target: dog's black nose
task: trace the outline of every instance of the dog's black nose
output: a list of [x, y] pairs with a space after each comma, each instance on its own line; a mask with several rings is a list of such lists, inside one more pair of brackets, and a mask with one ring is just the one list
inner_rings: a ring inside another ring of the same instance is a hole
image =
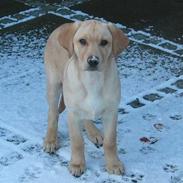
[[99, 58], [96, 56], [91, 56], [89, 57], [88, 57], [87, 61], [91, 68], [92, 67], [96, 67], [99, 63]]

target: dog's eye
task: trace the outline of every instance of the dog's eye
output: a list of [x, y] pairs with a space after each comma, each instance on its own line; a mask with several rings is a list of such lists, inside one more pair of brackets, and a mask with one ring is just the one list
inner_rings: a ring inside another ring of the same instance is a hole
[[79, 40], [80, 44], [84, 46], [88, 43], [87, 42], [85, 38], [84, 40], [83, 38]]
[[100, 45], [102, 46], [106, 46], [108, 43], [108, 41], [106, 40], [101, 40]]

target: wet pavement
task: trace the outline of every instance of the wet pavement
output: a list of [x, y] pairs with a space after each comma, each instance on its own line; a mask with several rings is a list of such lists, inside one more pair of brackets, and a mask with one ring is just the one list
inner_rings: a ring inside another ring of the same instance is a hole
[[17, 13], [21, 11], [23, 11], [28, 9], [31, 8], [23, 3], [12, 0], [1, 0], [0, 3], [0, 18], [4, 16], [5, 16]]
[[115, 4], [113, 0], [93, 0], [88, 2], [87, 2], [71, 7], [72, 9], [79, 10], [98, 17], [102, 17], [109, 21], [117, 23], [121, 23], [136, 30], [143, 30], [152, 34], [155, 35], [183, 44], [183, 1], [165, 0], [156, 1], [152, 0], [139, 0], [135, 1], [131, 0], [115, 0]]
[[[24, 49], [24, 51], [29, 48], [29, 47], [32, 43], [32, 41], [36, 38], [38, 43], [37, 46], [40, 45], [45, 46], [41, 44], [40, 44], [38, 40], [40, 39], [44, 39], [45, 43], [52, 31], [62, 24], [69, 22], [71, 22], [70, 20], [57, 16], [53, 14], [47, 14], [42, 16], [41, 16], [32, 20], [21, 23], [17, 25], [12, 26], [7, 28], [5, 28], [0, 31], [1, 33], [1, 44], [3, 49], [6, 49], [6, 50], [1, 51], [8, 51], [7, 49], [9, 49], [11, 54], [12, 53], [13, 53], [12, 47], [13, 47], [16, 45], [12, 42], [13, 40], [23, 42], [27, 45], [22, 46], [21, 44], [21, 49]], [[21, 36], [23, 37], [27, 37], [26, 40], [20, 38]], [[39, 48], [36, 50], [41, 51], [43, 50], [39, 49], [41, 47], [36, 47]], [[19, 45], [17, 41], [17, 47]], [[14, 34], [13, 35], [13, 36], [10, 35]], [[5, 38], [7, 39], [2, 39]]]

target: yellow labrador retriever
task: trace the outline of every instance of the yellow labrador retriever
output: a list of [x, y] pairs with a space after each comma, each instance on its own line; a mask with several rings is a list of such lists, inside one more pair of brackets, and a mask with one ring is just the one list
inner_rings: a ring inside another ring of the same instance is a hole
[[[57, 139], [57, 133], [59, 113], [63, 111], [66, 105], [68, 112], [68, 122], [72, 153], [69, 165], [69, 169], [72, 175], [79, 176], [84, 172], [85, 168], [84, 145], [82, 134], [82, 127], [85, 128], [89, 138], [96, 146], [104, 146], [105, 157], [106, 161], [106, 168], [109, 173], [120, 174], [124, 174], [124, 168], [117, 155], [116, 138], [116, 131], [118, 107], [120, 100], [120, 80], [119, 80], [115, 58], [128, 44], [128, 39], [123, 33], [123, 32], [112, 24], [108, 24], [93, 20], [90, 20], [82, 22], [68, 23], [57, 28], [50, 36], [47, 43], [45, 51], [45, 63], [47, 79], [47, 91], [49, 108], [48, 117], [48, 128], [44, 143], [44, 150], [49, 153], [53, 153], [58, 148]], [[103, 119], [104, 133], [102, 136], [100, 131], [96, 128], [93, 121], [99, 118]]]

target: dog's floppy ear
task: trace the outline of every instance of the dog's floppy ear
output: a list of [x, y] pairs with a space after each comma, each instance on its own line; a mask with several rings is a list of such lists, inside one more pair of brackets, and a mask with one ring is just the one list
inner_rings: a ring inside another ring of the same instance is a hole
[[128, 46], [129, 42], [128, 38], [125, 35], [122, 30], [121, 30], [114, 25], [115, 24], [109, 23], [108, 26], [110, 33], [111, 31], [112, 37], [112, 48], [113, 54], [115, 57], [119, 54]]
[[74, 48], [73, 47], [73, 38], [80, 25], [80, 22], [77, 22], [73, 23], [68, 23], [64, 24], [60, 27], [59, 38], [58, 36], [59, 42], [59, 44], [68, 51], [69, 55], [69, 57], [71, 57], [73, 53]]

